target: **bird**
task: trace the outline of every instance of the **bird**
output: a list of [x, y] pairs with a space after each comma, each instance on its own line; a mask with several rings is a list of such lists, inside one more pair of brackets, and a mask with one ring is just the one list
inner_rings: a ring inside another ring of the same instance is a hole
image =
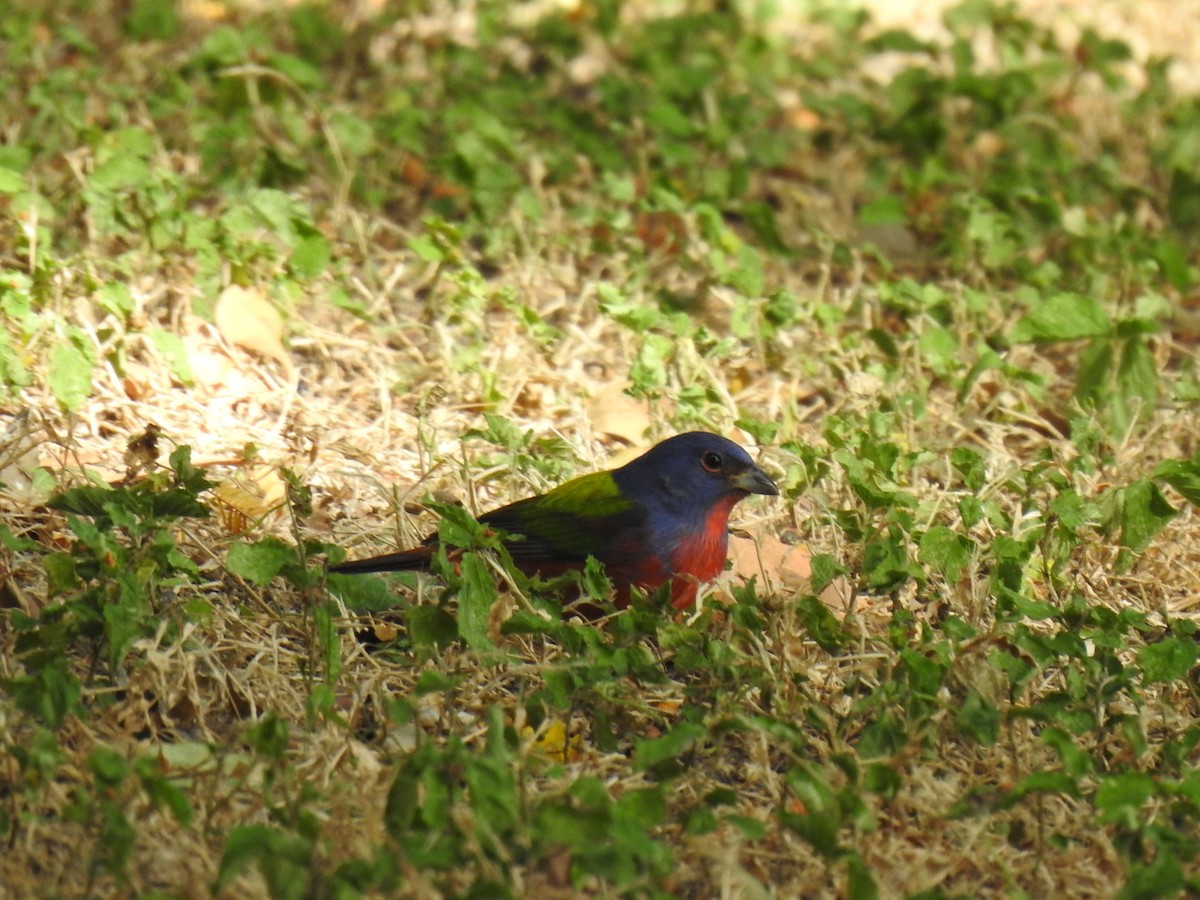
[[[621, 610], [629, 604], [631, 587], [650, 592], [670, 583], [670, 605], [681, 611], [695, 604], [699, 585], [712, 580], [723, 570], [728, 554], [728, 518], [735, 504], [752, 494], [779, 496], [778, 487], [739, 444], [716, 434], [696, 430], [667, 438], [622, 467], [578, 476], [544, 493], [500, 507], [477, 517], [489, 529], [502, 532], [501, 540], [519, 571], [547, 578], [583, 568], [590, 556], [601, 562], [615, 589], [615, 606]], [[329, 572], [342, 574], [429, 569], [440, 540], [435, 532], [416, 548], [330, 565]]]

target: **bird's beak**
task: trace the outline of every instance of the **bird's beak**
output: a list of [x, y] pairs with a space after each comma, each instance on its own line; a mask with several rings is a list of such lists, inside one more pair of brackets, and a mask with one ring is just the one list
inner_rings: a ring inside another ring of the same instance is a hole
[[771, 478], [757, 466], [752, 465], [733, 476], [730, 481], [734, 488], [750, 493], [774, 496], [779, 495], [779, 490]]

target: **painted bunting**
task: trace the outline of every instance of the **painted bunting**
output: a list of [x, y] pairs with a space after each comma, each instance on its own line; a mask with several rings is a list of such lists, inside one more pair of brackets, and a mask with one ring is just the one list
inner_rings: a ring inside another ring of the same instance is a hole
[[[478, 521], [505, 533], [504, 543], [518, 569], [549, 578], [572, 569], [581, 569], [590, 555], [600, 561], [617, 590], [617, 606], [627, 606], [631, 585], [650, 591], [670, 581], [671, 605], [681, 610], [695, 603], [698, 585], [714, 578], [724, 569], [728, 547], [728, 517], [734, 505], [750, 494], [779, 495], [778, 487], [752, 460], [744, 449], [726, 438], [706, 432], [692, 432], [666, 439], [623, 467], [576, 477], [541, 495], [528, 498], [483, 514]], [[329, 572], [354, 573], [427, 569], [439, 541], [434, 533], [420, 547], [331, 566]]]

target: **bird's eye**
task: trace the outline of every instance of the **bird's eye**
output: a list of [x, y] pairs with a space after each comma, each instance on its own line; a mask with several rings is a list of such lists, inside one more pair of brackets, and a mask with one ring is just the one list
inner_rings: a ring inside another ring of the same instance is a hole
[[719, 453], [713, 451], [709, 451], [704, 454], [701, 461], [704, 468], [710, 472], [719, 472], [723, 463], [723, 459]]

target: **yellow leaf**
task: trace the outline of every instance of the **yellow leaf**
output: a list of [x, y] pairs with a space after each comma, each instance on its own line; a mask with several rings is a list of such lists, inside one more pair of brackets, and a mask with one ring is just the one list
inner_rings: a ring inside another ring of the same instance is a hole
[[215, 307], [215, 319], [217, 327], [224, 339], [233, 344], [277, 360], [284, 367], [287, 380], [292, 380], [293, 363], [282, 342], [284, 324], [282, 316], [266, 299], [260, 291], [232, 285], [223, 290]]

